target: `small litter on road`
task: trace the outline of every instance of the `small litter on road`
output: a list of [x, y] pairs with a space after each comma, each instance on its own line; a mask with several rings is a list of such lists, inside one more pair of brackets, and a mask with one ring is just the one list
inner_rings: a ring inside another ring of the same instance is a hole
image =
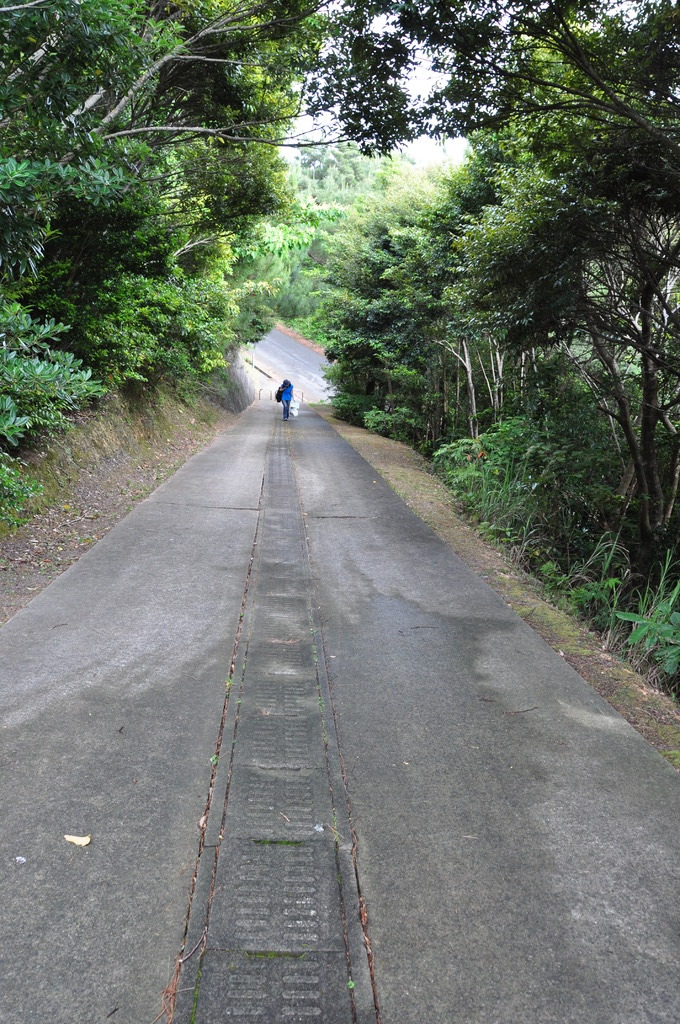
[[90, 844], [92, 838], [90, 834], [83, 837], [65, 834], [64, 839], [68, 842], [78, 846], [86, 846]]
[[17, 865], [22, 865], [26, 864], [27, 860], [25, 857], [19, 856], [17, 856], [14, 858]]

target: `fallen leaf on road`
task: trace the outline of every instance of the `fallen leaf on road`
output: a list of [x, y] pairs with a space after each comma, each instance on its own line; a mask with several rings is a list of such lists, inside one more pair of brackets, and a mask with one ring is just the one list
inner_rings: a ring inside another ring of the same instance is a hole
[[66, 835], [65, 833], [64, 838], [66, 841], [78, 846], [86, 846], [90, 844], [92, 836], [88, 834], [87, 836], [82, 837], [71, 835]]

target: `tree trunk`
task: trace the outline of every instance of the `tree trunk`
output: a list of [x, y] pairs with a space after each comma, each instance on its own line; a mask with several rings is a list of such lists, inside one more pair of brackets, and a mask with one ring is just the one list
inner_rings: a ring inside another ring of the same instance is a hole
[[469, 434], [472, 439], [476, 439], [479, 433], [478, 426], [476, 393], [472, 369], [472, 364], [468, 346], [466, 341], [462, 338], [459, 348], [462, 355], [458, 355], [465, 370], [468, 395], [468, 418]]
[[[461, 339], [456, 346], [446, 340], [437, 342], [455, 357], [459, 365], [464, 368], [468, 398], [468, 408], [467, 415], [469, 436], [473, 439], [477, 439], [479, 431], [478, 427], [476, 393], [475, 389], [472, 364], [469, 348], [465, 339]], [[457, 398], [460, 393], [457, 387]]]
[[[629, 451], [639, 495], [638, 512], [638, 545], [635, 561], [636, 567], [641, 576], [646, 575], [653, 559], [656, 535], [650, 500], [650, 488], [648, 480], [645, 453], [637, 432], [624, 382], [615, 356], [604, 337], [595, 328], [591, 328], [591, 334], [595, 351], [600, 361], [609, 374], [613, 388], [613, 396], [618, 409], [618, 416]], [[639, 429], [642, 436], [643, 418], [641, 415]]]

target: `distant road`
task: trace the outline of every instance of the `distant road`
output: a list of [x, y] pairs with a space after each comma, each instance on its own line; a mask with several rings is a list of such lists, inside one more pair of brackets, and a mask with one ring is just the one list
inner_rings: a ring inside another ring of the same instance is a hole
[[301, 392], [305, 401], [320, 401], [328, 397], [328, 385], [323, 376], [323, 372], [327, 365], [324, 355], [301, 343], [278, 329], [273, 329], [254, 347], [254, 365], [270, 374], [275, 379], [272, 386], [275, 388], [283, 377], [289, 378], [293, 383], [299, 398]]

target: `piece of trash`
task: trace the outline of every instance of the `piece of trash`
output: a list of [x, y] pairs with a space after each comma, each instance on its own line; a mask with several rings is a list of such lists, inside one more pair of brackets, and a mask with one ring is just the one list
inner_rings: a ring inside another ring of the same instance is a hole
[[198, 823], [199, 830], [200, 829], [202, 829], [205, 825], [207, 821], [207, 815], [203, 815], [200, 819]]
[[14, 858], [17, 865], [22, 865], [26, 863], [27, 859], [21, 856], [17, 856]]
[[324, 831], [324, 826], [321, 824], [315, 824], [314, 827], [314, 831], [318, 833], [320, 833]]
[[86, 846], [90, 844], [92, 836], [89, 834], [83, 837], [65, 834], [64, 838], [66, 841], [78, 846]]

